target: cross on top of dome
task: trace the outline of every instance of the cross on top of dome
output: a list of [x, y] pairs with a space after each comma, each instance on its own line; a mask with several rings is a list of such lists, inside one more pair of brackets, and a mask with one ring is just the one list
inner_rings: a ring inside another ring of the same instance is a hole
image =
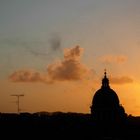
[[104, 71], [104, 77], [106, 77], [107, 73], [105, 68]]

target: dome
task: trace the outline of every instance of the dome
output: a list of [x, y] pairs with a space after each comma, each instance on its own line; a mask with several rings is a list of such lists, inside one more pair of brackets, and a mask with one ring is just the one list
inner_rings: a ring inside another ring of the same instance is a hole
[[96, 92], [93, 98], [92, 103], [93, 107], [98, 108], [104, 107], [105, 109], [105, 107], [108, 108], [113, 108], [119, 105], [119, 99], [117, 95], [114, 90], [113, 90], [110, 88], [102, 88], [97, 91]]
[[94, 117], [95, 118], [99, 120], [101, 119], [104, 120], [104, 119], [106, 120], [110, 120], [121, 117], [122, 116], [123, 116], [122, 108], [124, 108], [120, 105], [119, 100], [119, 99], [116, 93], [113, 89], [110, 88], [109, 84], [109, 80], [106, 75], [106, 71], [105, 70], [104, 77], [102, 80], [102, 85], [100, 89], [95, 92], [92, 102], [91, 111], [91, 113]]
[[102, 80], [102, 85], [100, 89], [96, 91], [95, 95], [94, 95], [92, 103], [92, 107], [96, 110], [96, 109], [100, 109], [103, 108], [104, 110], [108, 110], [113, 108], [117, 108], [115, 107], [119, 106], [119, 99], [117, 95], [114, 90], [110, 88], [109, 83], [109, 81], [106, 75], [106, 71], [105, 70], [104, 77]]

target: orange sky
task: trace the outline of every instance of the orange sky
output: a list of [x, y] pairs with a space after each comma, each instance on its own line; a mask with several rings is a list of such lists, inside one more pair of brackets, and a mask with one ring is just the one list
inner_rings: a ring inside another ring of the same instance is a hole
[[[100, 81], [92, 80], [85, 80], [77, 82], [68, 82], [56, 83], [53, 85], [48, 85], [40, 83], [28, 83], [30, 84], [24, 83], [9, 83], [9, 81], [5, 81], [1, 83], [0, 82], [1, 87], [0, 88], [3, 93], [5, 93], [3, 97], [3, 98], [0, 99], [1, 106], [0, 107], [1, 112], [16, 112], [17, 107], [15, 103], [12, 103], [17, 99], [9, 95], [14, 93], [21, 94], [25, 94], [25, 96], [21, 98], [21, 103], [20, 105], [23, 112], [29, 112], [46, 111], [53, 112], [53, 111], [74, 112], [78, 112], [89, 113], [90, 111], [90, 107], [95, 91], [99, 89], [101, 85], [101, 80], [102, 76], [100, 76]], [[139, 83], [133, 83], [121, 85], [115, 85], [110, 83], [112, 89], [113, 88], [116, 92], [119, 97], [120, 101], [120, 102], [124, 107], [126, 111], [126, 113], [135, 115], [139, 115], [140, 109], [140, 96], [139, 94], [140, 90], [139, 86], [140, 87]]]

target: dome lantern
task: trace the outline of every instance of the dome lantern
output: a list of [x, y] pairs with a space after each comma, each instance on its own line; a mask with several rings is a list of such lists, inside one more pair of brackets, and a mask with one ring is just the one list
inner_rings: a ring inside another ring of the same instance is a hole
[[104, 77], [102, 80], [102, 88], [109, 88], [109, 78], [108, 80], [106, 70], [105, 68]]

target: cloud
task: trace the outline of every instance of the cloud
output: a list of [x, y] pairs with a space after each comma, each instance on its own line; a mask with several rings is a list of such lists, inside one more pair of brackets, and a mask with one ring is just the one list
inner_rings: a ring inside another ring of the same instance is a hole
[[60, 36], [59, 36], [55, 34], [53, 34], [49, 40], [45, 41], [36, 41], [31, 43], [31, 42], [26, 45], [26, 47], [25, 47], [28, 52], [35, 56], [44, 56], [48, 58], [48, 59], [52, 58], [53, 54], [55, 54], [60, 51], [62, 47], [61, 45], [62, 43], [61, 44], [61, 40]]
[[46, 72], [45, 74], [41, 74], [43, 73], [27, 70], [20, 70], [15, 72], [9, 76], [9, 79], [13, 82], [38, 82], [53, 83], [57, 81], [73, 81], [85, 79], [84, 78], [89, 74], [90, 70], [83, 64], [82, 64], [80, 60], [83, 50], [84, 49], [79, 46], [75, 46], [75, 47], [65, 49], [64, 52], [64, 56], [63, 60], [59, 60], [51, 64], [49, 64], [46, 70]]
[[[96, 72], [92, 69], [89, 68], [81, 62], [81, 58], [84, 51], [84, 49], [77, 45], [77, 46], [69, 48], [65, 48], [64, 51], [64, 55], [62, 60], [58, 59], [58, 60], [48, 65], [45, 72], [39, 72], [31, 70], [19, 70], [12, 73], [9, 77], [9, 79], [13, 82], [25, 82], [29, 83], [29, 82], [33, 83], [40, 82], [50, 84], [57, 82], [68, 81], [72, 81], [85, 80], [90, 78], [88, 77], [94, 77], [96, 74]], [[120, 77], [112, 77], [110, 78], [110, 82], [113, 84], [123, 84], [132, 83], [133, 81], [133, 79], [127, 76], [124, 76]], [[107, 59], [103, 59], [106, 61], [111, 63], [112, 62], [121, 63], [126, 60], [126, 58], [122, 56], [110, 56], [108, 57], [104, 57]], [[112, 57], [113, 59], [113, 60], [111, 59]]]
[[102, 56], [100, 59], [101, 62], [110, 64], [111, 63], [115, 63], [119, 64], [123, 63], [127, 61], [127, 57], [123, 55], [104, 55], [106, 56]]
[[[34, 48], [34, 49], [30, 46], [31, 47], [27, 46], [26, 45], [26, 50], [30, 53], [35, 56], [48, 56], [49, 53], [43, 48], [39, 48], [41, 47], [37, 48]], [[43, 52], [43, 50], [44, 50], [44, 51]]]
[[6, 45], [14, 47], [16, 47], [20, 48], [20, 47], [24, 48], [26, 52], [28, 52], [33, 55], [36, 56], [44, 56], [50, 58], [53, 56], [51, 55], [59, 51], [60, 49], [61, 51], [61, 39], [59, 35], [55, 34], [53, 34], [50, 39], [46, 41], [45, 39], [44, 41], [42, 40], [25, 41], [23, 40], [16, 38], [18, 39], [10, 39], [6, 38], [4, 39], [0, 39], [0, 46]]
[[133, 81], [133, 79], [127, 76], [124, 76], [120, 77], [112, 77], [110, 78], [110, 82], [113, 84], [126, 84], [134, 82]]
[[50, 80], [51, 79], [53, 81], [66, 81], [79, 80], [83, 79], [86, 74], [87, 76], [88, 71], [89, 71], [87, 67], [83, 64], [80, 61], [80, 60], [83, 50], [80, 46], [75, 46], [75, 47], [67, 49], [64, 50], [64, 59], [62, 61], [56, 62], [52, 64], [48, 65], [47, 70], [47, 72]]
[[56, 51], [61, 49], [61, 39], [58, 35], [54, 34], [49, 41], [50, 45], [52, 51]]
[[20, 71], [16, 71], [9, 76], [9, 79], [13, 82], [47, 82], [47, 77], [44, 75], [38, 72], [37, 72], [30, 70], [18, 70]]

